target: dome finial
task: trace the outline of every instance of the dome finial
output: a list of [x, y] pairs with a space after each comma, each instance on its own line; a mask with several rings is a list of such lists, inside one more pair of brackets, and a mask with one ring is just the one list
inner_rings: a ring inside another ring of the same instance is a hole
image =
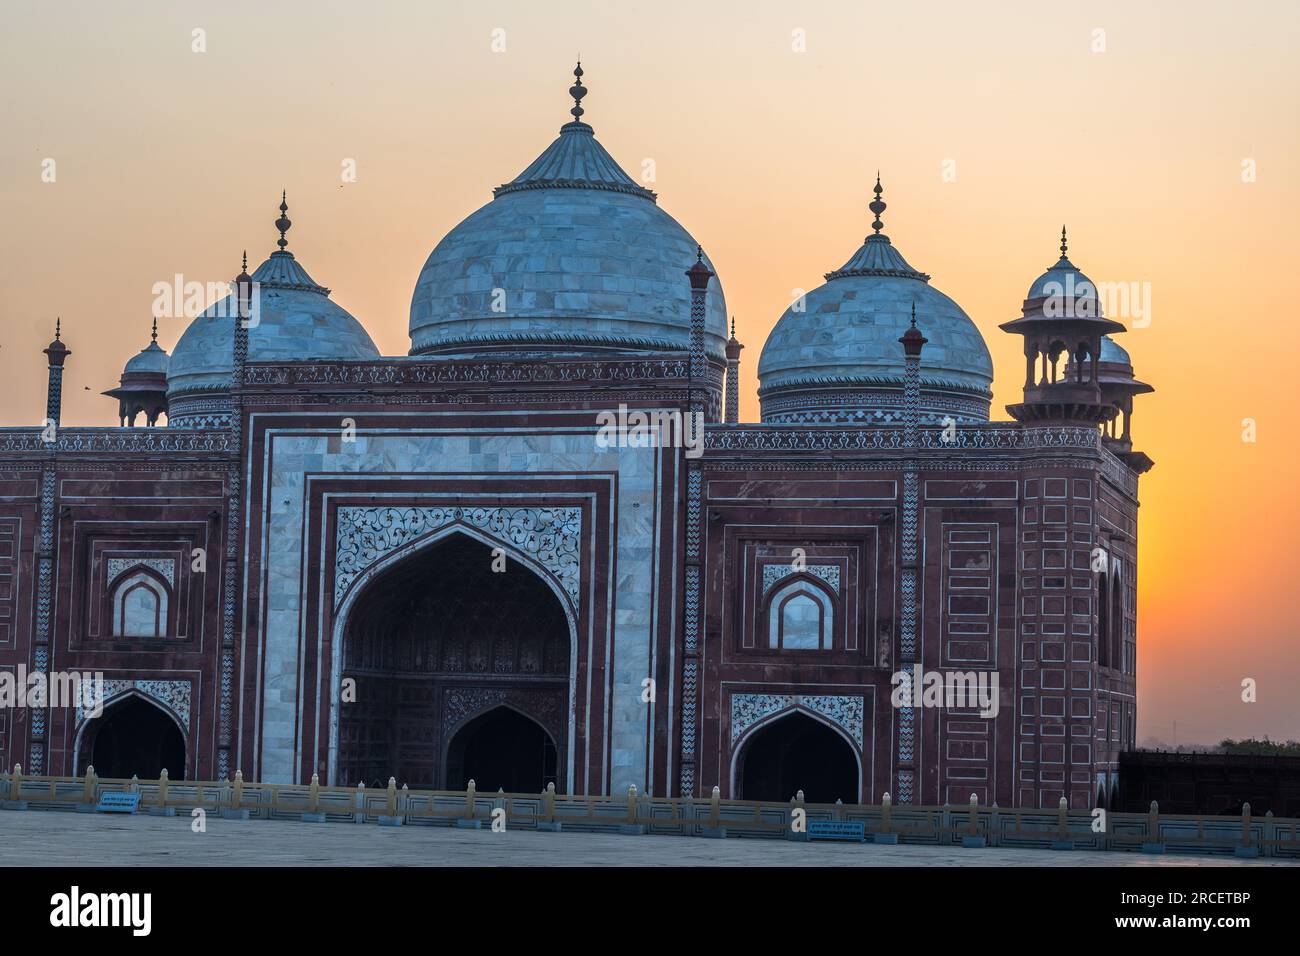
[[735, 334], [735, 317], [733, 313], [731, 324], [731, 336], [734, 340]]
[[152, 326], [151, 341], [156, 342], [158, 333], [157, 332], [157, 320], [156, 315], [153, 319]]
[[915, 299], [913, 298], [911, 305], [911, 318], [910, 323], [912, 328], [916, 328], [916, 318]]
[[581, 101], [588, 91], [583, 85], [581, 77], [584, 75], [579, 58], [573, 72], [575, 79], [574, 85], [570, 87], [569, 94], [574, 98], [574, 107], [570, 110], [575, 122], [581, 122], [581, 117], [585, 112], [581, 105]]
[[880, 180], [880, 175], [878, 170], [876, 183], [874, 188], [875, 198], [869, 205], [869, 210], [874, 214], [875, 218], [872, 224], [872, 228], [876, 234], [880, 234], [883, 224], [881, 218], [881, 214], [887, 208], [887, 204], [881, 200], [882, 188]]
[[1066, 258], [1067, 248], [1067, 237], [1065, 225], [1063, 223], [1061, 234], [1061, 243], [1060, 247], [1062, 260]]
[[275, 226], [280, 233], [280, 239], [276, 242], [281, 251], [285, 251], [287, 244], [285, 236], [292, 224], [291, 220], [287, 218], [287, 191], [282, 191], [282, 201], [279, 208], [281, 215], [275, 222]]
[[61, 341], [61, 316], [56, 316], [56, 328], [55, 341]]
[[246, 250], [243, 250], [242, 259], [242, 272], [246, 272], [247, 264], [247, 254]]

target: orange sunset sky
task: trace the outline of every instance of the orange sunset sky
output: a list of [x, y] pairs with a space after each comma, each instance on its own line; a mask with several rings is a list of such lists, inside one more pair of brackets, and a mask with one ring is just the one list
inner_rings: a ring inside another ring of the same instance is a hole
[[[568, 118], [572, 61], [581, 53], [589, 95], [583, 103], [598, 138], [635, 178], [651, 159], [661, 204], [703, 244], [718, 270], [744, 350], [741, 418], [757, 420], [755, 365], [764, 339], [797, 288], [812, 288], [850, 256], [870, 227], [866, 206], [878, 167], [885, 187], [885, 230], [903, 254], [972, 316], [994, 354], [996, 418], [1019, 396], [1024, 367], [1019, 342], [996, 327], [1017, 314], [1029, 282], [1056, 259], [1061, 223], [1069, 225], [1071, 260], [1096, 281], [1150, 283], [1151, 324], [1118, 337], [1156, 394], [1137, 399], [1133, 439], [1157, 464], [1140, 482], [1139, 741], [1216, 742], [1224, 736], [1300, 737], [1300, 652], [1295, 605], [1299, 318], [1291, 297], [1300, 242], [1300, 6], [1292, 2], [945, 3], [757, 2], [89, 2], [8, 2], [0, 16], [0, 425], [36, 425], [44, 415], [46, 346], [58, 314], [70, 349], [63, 420], [74, 425], [114, 425], [116, 403], [99, 395], [148, 339], [153, 283], [172, 279], [229, 280], [245, 247], [254, 266], [272, 250], [280, 189], [289, 191], [292, 251], [388, 354], [406, 354], [409, 300], [420, 266], [440, 238], [541, 152]], [[158, 338], [170, 351], [185, 322], [166, 319]], [[1258, 680], [1258, 702], [1241, 702], [1242, 679]], [[1256, 421], [1257, 441], [1243, 442], [1243, 418]], [[341, 181], [344, 161], [355, 160], [356, 182]], [[42, 182], [44, 160], [55, 160], [56, 181]], [[194, 52], [194, 30], [203, 30], [207, 50]]]

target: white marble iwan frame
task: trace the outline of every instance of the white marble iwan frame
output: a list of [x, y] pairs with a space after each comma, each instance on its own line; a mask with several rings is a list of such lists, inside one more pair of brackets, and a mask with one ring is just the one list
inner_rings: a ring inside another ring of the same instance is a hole
[[[659, 581], [659, 502], [676, 500], [676, 489], [659, 487], [661, 454], [681, 456], [675, 449], [599, 447], [594, 418], [590, 428], [572, 427], [573, 411], [556, 412], [567, 424], [493, 427], [492, 418], [519, 413], [479, 413], [474, 427], [437, 428], [436, 420], [444, 415], [463, 427], [465, 413], [420, 411], [387, 414], [394, 427], [357, 429], [354, 442], [341, 442], [337, 416], [321, 415], [319, 429], [302, 427], [302, 413], [253, 413], [249, 431], [265, 428], [259, 467], [266, 480], [254, 490], [251, 462], [246, 477], [251, 505], [246, 514], [244, 594], [251, 595], [247, 557], [259, 554], [262, 577], [256, 588], [262, 634], [250, 633], [247, 616], [241, 621], [240, 699], [234, 712], [244, 714], [248, 669], [254, 665], [254, 751], [251, 762], [266, 782], [295, 782], [304, 752], [320, 753], [319, 722], [304, 727], [304, 693], [316, 696], [316, 713], [321, 713], [320, 687], [304, 688], [304, 638], [314, 629], [319, 660], [328, 626], [324, 600], [314, 628], [307, 628], [305, 603], [310, 480], [325, 477], [336, 483], [351, 476], [391, 476], [394, 495], [400, 495], [403, 479], [454, 475], [469, 501], [480, 481], [509, 477], [515, 481], [607, 478], [612, 491], [607, 566], [612, 577], [604, 654], [608, 672], [602, 741], [593, 740], [585, 726], [588, 747], [602, 749], [603, 780], [590, 779], [589, 765], [569, 768], [570, 791], [618, 793], [653, 776], [653, 750], [648, 735], [656, 703], [642, 703], [642, 679], [653, 676], [658, 593], [677, 579], [675, 558], [670, 581]], [[589, 667], [585, 685], [571, 688], [586, 701], [585, 718], [590, 725], [594, 675]], [[261, 540], [251, 539], [251, 516], [255, 509], [263, 516]], [[589, 626], [574, 642], [585, 642], [590, 661], [594, 630]], [[275, 420], [292, 414], [295, 426], [277, 429]], [[660, 695], [660, 706], [673, 707], [672, 695]], [[322, 595], [329, 562], [321, 559]], [[590, 597], [596, 582], [583, 581], [583, 589]], [[525, 492], [519, 492], [519, 506], [529, 505]], [[245, 765], [242, 733], [238, 763]], [[262, 659], [249, 652], [264, 647]], [[582, 546], [592, 548], [595, 533]]]

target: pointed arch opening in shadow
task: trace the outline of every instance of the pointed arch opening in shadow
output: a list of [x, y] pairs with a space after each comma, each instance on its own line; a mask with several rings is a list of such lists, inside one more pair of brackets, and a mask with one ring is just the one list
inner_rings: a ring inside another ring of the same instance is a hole
[[124, 695], [106, 706], [101, 716], [88, 721], [80, 733], [77, 748], [76, 773], [83, 775], [88, 766], [93, 766], [98, 776], [104, 778], [124, 778], [157, 779], [165, 767], [172, 781], [184, 779], [187, 754], [184, 734], [175, 717], [149, 698], [133, 691]]
[[[570, 609], [549, 574], [495, 542], [458, 526], [417, 542], [355, 588], [345, 602], [337, 626], [336, 688], [345, 678], [355, 683], [352, 702], [336, 697], [330, 778], [339, 784], [386, 782], [390, 776], [413, 787], [462, 789], [466, 762], [485, 760], [498, 787], [514, 773], [483, 755], [493, 748], [519, 767], [517, 777], [530, 780], [547, 770], [562, 793], [569, 775], [565, 763], [571, 749], [575, 625]], [[487, 711], [495, 715], [501, 704], [528, 724], [514, 727], [524, 741], [517, 750], [499, 729], [508, 718], [496, 715], [464, 737], [466, 715]], [[533, 739], [533, 727], [549, 741], [551, 764], [536, 763], [544, 747]], [[537, 715], [547, 730], [517, 711]], [[486, 790], [487, 782], [471, 775], [479, 787]], [[492, 746], [475, 744], [479, 734]]]
[[856, 750], [838, 730], [802, 711], [793, 710], [760, 725], [742, 738], [738, 752], [733, 791], [737, 799], [786, 803], [801, 789], [807, 803], [833, 803], [838, 799], [847, 804], [859, 802], [861, 770]]
[[502, 789], [509, 793], [541, 793], [550, 782], [558, 785], [558, 749], [555, 742], [542, 726], [518, 710], [502, 705], [470, 719], [455, 730], [448, 744], [446, 760], [446, 786], [452, 790], [464, 790], [470, 779], [474, 780], [478, 791], [493, 792]]

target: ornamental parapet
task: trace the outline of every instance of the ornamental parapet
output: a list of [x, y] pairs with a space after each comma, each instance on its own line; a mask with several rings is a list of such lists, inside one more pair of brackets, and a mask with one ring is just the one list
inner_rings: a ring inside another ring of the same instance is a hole
[[118, 427], [96, 428], [60, 428], [51, 442], [44, 428], [0, 428], [0, 455], [29, 456], [55, 454], [107, 454], [220, 455], [234, 450], [230, 434], [221, 430], [193, 430], [173, 428], [124, 428]]

